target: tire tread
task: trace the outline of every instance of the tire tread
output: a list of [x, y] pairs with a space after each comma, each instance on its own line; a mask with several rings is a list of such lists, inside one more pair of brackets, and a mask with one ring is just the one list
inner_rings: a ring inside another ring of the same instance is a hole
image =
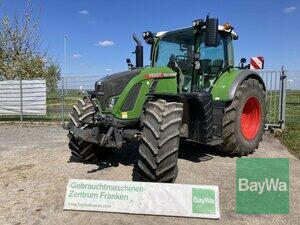
[[155, 182], [174, 182], [177, 175], [177, 162], [179, 143], [179, 132], [183, 110], [183, 106], [181, 103], [173, 102], [168, 102], [160, 99], [153, 102], [149, 102], [148, 107], [144, 112], [142, 124], [143, 126], [141, 138], [141, 142], [139, 150], [138, 171], [141, 180]]

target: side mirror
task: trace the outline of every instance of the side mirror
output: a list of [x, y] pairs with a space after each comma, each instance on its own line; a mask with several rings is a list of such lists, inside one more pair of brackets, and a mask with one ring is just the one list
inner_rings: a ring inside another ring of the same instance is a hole
[[130, 59], [128, 58], [127, 57], [126, 62], [128, 66], [129, 71], [130, 70], [134, 69], [134, 67]]
[[245, 68], [245, 65], [244, 64], [246, 63], [247, 59], [245, 58], [241, 58], [240, 61], [240, 68]]
[[216, 18], [209, 18], [209, 16], [207, 16], [206, 20], [206, 24], [205, 41], [205, 46], [212, 47], [214, 47], [218, 46], [218, 19]]
[[240, 63], [246, 63], [247, 59], [246, 61], [246, 58], [241, 58]]

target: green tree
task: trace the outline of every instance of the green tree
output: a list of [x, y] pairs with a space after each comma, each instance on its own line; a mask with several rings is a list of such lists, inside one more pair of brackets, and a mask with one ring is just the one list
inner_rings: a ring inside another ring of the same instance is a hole
[[7, 79], [16, 79], [20, 78], [25, 79], [37, 79], [42, 78], [46, 79], [48, 88], [55, 88], [57, 82], [60, 77], [60, 67], [48, 56], [46, 51], [42, 51], [41, 47], [38, 29], [39, 25], [39, 19], [34, 20], [31, 15], [30, 0], [28, 0], [25, 11], [21, 16], [15, 15], [12, 20], [6, 13], [0, 19], [0, 74]]
[[45, 80], [46, 78], [47, 87], [52, 91], [54, 91], [57, 87], [57, 83], [60, 78], [60, 68], [57, 64], [53, 63], [51, 63], [47, 68], [47, 70], [44, 76]]

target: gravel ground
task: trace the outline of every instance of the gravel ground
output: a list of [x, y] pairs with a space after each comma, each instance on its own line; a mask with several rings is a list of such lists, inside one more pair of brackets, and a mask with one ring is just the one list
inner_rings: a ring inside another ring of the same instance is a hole
[[0, 203], [0, 224], [122, 224], [226, 224], [299, 224], [300, 218], [299, 204], [300, 200], [300, 165], [299, 160], [293, 156], [276, 140], [266, 136], [257, 151], [249, 157], [282, 157], [290, 159], [290, 213], [286, 215], [241, 215], [235, 213], [235, 164], [236, 158], [225, 157], [218, 155], [215, 151], [202, 146], [188, 146], [182, 147], [179, 162], [179, 174], [176, 183], [220, 185], [221, 220], [214, 220], [136, 215], [119, 214], [111, 213], [62, 211], [68, 178], [116, 180], [132, 180], [133, 166], [136, 160], [136, 146], [127, 147], [122, 151], [114, 151], [105, 161], [98, 164], [81, 164], [71, 159], [67, 145], [66, 131], [55, 125], [22, 125], [1, 125], [0, 126], [0, 190], [1, 194]]

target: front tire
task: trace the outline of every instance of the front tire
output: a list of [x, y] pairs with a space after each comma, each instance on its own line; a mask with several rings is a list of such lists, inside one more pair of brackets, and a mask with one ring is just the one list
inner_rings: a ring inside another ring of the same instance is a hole
[[98, 160], [98, 158], [96, 152], [96, 148], [97, 146], [93, 143], [91, 143], [84, 141], [81, 139], [75, 136], [70, 132], [69, 135], [70, 140], [69, 143], [69, 148], [71, 151], [72, 156], [82, 161], [87, 162], [93, 162]]
[[142, 123], [143, 127], [141, 137], [141, 143], [139, 149], [138, 170], [138, 174], [141, 180], [152, 182], [174, 182], [177, 176], [178, 171], [177, 164], [180, 135], [180, 128], [183, 110], [183, 106], [181, 103], [173, 102], [168, 102], [160, 99], [153, 102], [149, 102], [148, 108], [145, 111]]
[[260, 140], [262, 142], [262, 136], [264, 131], [266, 114], [266, 107], [265, 92], [262, 85], [255, 79], [249, 79], [246, 80], [239, 86], [235, 95], [234, 99], [229, 106], [225, 108], [225, 113], [223, 119], [223, 143], [220, 147], [221, 150], [230, 155], [244, 156], [254, 152], [258, 148]]
[[[92, 125], [94, 121], [94, 116], [96, 112], [93, 104], [91, 100], [86, 97], [86, 98], [78, 100], [77, 104], [74, 105], [72, 113], [68, 116], [70, 116], [71, 123], [78, 128], [84, 129]], [[98, 153], [97, 148], [100, 148], [96, 144], [85, 141], [75, 135], [71, 132], [69, 132], [68, 136], [70, 140], [69, 143], [69, 148], [71, 151], [72, 156], [82, 161], [87, 162], [93, 162], [98, 160]]]

